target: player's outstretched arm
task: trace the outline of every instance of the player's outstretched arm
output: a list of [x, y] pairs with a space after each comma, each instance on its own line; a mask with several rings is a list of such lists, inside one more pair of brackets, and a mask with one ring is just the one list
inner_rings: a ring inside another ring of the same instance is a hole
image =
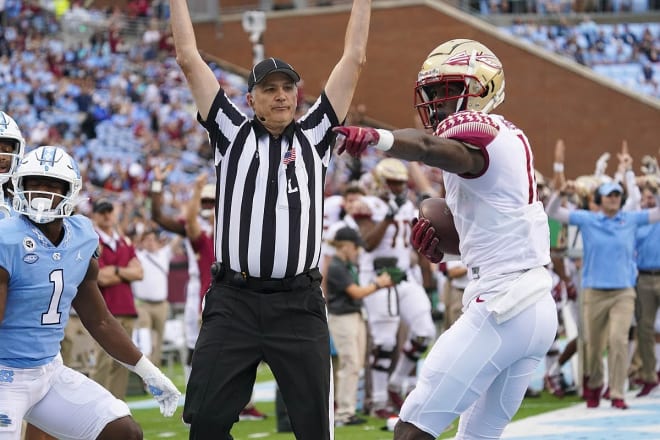
[[150, 392], [158, 403], [162, 414], [168, 417], [173, 415], [178, 405], [179, 398], [181, 394], [171, 381], [140, 352], [120, 324], [108, 310], [98, 286], [97, 278], [99, 269], [97, 260], [92, 257], [84, 281], [79, 285], [77, 294], [72, 304], [79, 316], [83, 324], [93, 337], [107, 353], [140, 376], [148, 386]]
[[201, 117], [206, 120], [211, 106], [220, 86], [213, 72], [201, 56], [198, 50], [193, 27], [186, 0], [170, 0], [170, 19], [176, 54], [176, 59], [185, 76]]
[[354, 0], [345, 36], [343, 55], [333, 69], [326, 83], [325, 92], [336, 114], [339, 121], [343, 121], [347, 115], [358, 81], [359, 75], [366, 61], [366, 50], [370, 23], [371, 7], [371, 0]]
[[343, 127], [336, 127], [332, 130], [343, 136], [338, 139], [338, 155], [345, 151], [358, 158], [370, 145], [385, 152], [391, 156], [410, 161], [419, 161], [431, 166], [440, 168], [446, 171], [459, 174], [468, 173], [476, 174], [483, 170], [485, 163], [483, 155], [479, 149], [469, 147], [465, 143], [452, 139], [442, 138], [428, 134], [422, 130], [410, 128], [392, 131], [366, 127], [347, 126]]

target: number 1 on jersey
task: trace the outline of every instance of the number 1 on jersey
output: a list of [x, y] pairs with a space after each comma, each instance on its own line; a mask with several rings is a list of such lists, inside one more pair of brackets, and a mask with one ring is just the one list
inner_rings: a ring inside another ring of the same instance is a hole
[[58, 311], [60, 299], [63, 292], [63, 271], [61, 268], [50, 273], [50, 281], [53, 285], [53, 290], [50, 301], [48, 311], [42, 314], [42, 318], [41, 319], [42, 325], [60, 324], [61, 313]]

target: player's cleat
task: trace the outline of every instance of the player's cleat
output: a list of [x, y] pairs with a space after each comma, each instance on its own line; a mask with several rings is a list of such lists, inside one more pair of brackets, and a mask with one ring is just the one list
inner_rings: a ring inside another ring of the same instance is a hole
[[404, 399], [399, 391], [392, 387], [388, 387], [388, 396], [390, 401], [396, 410], [400, 410], [403, 404], [404, 400]]
[[390, 410], [386, 408], [379, 408], [381, 409], [376, 409], [371, 411], [371, 416], [374, 417], [381, 419], [388, 419], [391, 417], [397, 417], [398, 415]]
[[564, 390], [562, 384], [561, 378], [561, 374], [552, 375], [546, 374], [544, 377], [544, 382], [546, 390], [552, 394], [557, 397], [564, 398]]
[[659, 386], [657, 382], [653, 383], [644, 382], [642, 388], [638, 394], [637, 393], [636, 397], [641, 397], [645, 396], [649, 394], [655, 389]]
[[351, 415], [348, 419], [344, 420], [336, 420], [335, 423], [335, 427], [350, 426], [360, 425], [367, 422], [367, 420], [363, 418], [361, 418], [355, 415]]
[[253, 406], [247, 407], [242, 410], [239, 415], [239, 420], [244, 421], [256, 421], [265, 420], [267, 417], [267, 415], [261, 412]]
[[615, 398], [611, 400], [611, 404], [612, 408], [616, 408], [624, 410], [629, 408], [627, 404], [625, 403], [623, 399], [619, 399]]

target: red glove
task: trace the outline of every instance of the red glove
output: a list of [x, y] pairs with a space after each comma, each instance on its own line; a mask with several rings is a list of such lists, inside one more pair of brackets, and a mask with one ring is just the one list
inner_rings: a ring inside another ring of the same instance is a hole
[[433, 226], [431, 226], [430, 221], [424, 218], [418, 219], [414, 218], [412, 222], [412, 229], [410, 242], [415, 249], [421, 254], [434, 263], [439, 263], [444, 256], [444, 253], [437, 248], [439, 241], [437, 237], [435, 236], [436, 232]]
[[559, 281], [552, 289], [551, 293], [552, 293], [553, 298], [557, 303], [561, 303], [562, 299], [562, 292], [564, 284], [563, 281]]
[[343, 135], [343, 138], [340, 137], [337, 144], [338, 148], [336, 153], [341, 154], [345, 151], [352, 156], [357, 157], [361, 156], [368, 146], [377, 144], [380, 139], [380, 136], [374, 128], [368, 127], [346, 126], [339, 126], [332, 129], [337, 134]]
[[578, 296], [577, 288], [572, 280], [566, 280], [565, 283], [566, 291], [567, 295], [567, 299], [573, 301], [577, 300], [577, 294]]

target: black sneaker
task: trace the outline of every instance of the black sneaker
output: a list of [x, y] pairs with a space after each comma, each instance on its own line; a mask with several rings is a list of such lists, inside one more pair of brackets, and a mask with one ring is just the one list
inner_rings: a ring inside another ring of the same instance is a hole
[[359, 417], [355, 415], [351, 415], [347, 420], [341, 421], [336, 421], [335, 424], [336, 427], [347, 426], [361, 425], [367, 422], [367, 420]]

